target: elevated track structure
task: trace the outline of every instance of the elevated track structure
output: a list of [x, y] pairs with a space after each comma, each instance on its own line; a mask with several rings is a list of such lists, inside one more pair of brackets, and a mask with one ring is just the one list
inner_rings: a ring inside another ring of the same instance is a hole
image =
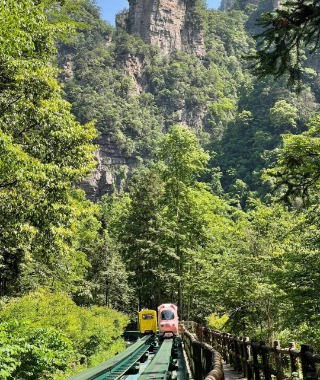
[[180, 327], [180, 336], [169, 339], [163, 339], [160, 343], [156, 334], [144, 336], [121, 353], [101, 364], [71, 377], [66, 380], [105, 380], [118, 379], [137, 380], [230, 380], [237, 379], [260, 380], [320, 380], [320, 355], [314, 353], [310, 345], [302, 344], [300, 349], [297, 349], [294, 342], [290, 343], [288, 348], [282, 348], [279, 341], [274, 341], [272, 345], [262, 341], [255, 341], [247, 337], [241, 337], [207, 328], [193, 322], [181, 322]]
[[182, 349], [181, 337], [159, 340], [158, 335], [147, 335], [143, 336], [121, 353], [97, 366], [68, 378], [67, 380], [118, 380], [122, 379], [133, 380], [137, 379], [142, 380], [191, 380], [192, 378], [188, 373]]
[[153, 342], [152, 337], [148, 336], [145, 336], [140, 339], [130, 346], [124, 351], [112, 358], [104, 362], [97, 366], [91, 368], [83, 372], [68, 378], [68, 380], [106, 380], [104, 379], [113, 380], [120, 379], [130, 370], [134, 367], [150, 348]]

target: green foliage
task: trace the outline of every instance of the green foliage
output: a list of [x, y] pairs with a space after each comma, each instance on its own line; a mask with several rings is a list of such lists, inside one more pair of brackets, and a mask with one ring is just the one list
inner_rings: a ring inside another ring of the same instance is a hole
[[213, 313], [206, 318], [208, 325], [209, 328], [218, 330], [219, 331], [224, 331], [224, 327], [227, 322], [229, 318], [228, 315], [224, 314], [225, 315], [220, 316], [214, 313]]
[[[89, 365], [97, 364], [124, 348], [119, 336], [129, 319], [109, 308], [92, 305], [105, 305], [134, 315], [139, 306], [155, 308], [162, 302], [177, 302], [181, 318], [207, 321], [212, 327], [261, 339], [272, 339], [284, 331], [286, 337], [319, 345], [318, 333], [319, 245], [318, 178], [319, 94], [316, 55], [305, 59], [314, 68], [304, 71], [305, 83], [299, 96], [289, 91], [283, 78], [274, 83], [269, 79], [255, 80], [247, 69], [244, 56], [253, 53], [260, 61], [256, 71], [263, 76], [268, 70], [279, 77], [288, 69], [295, 78], [304, 52], [291, 47], [317, 46], [316, 16], [318, 4], [294, 3], [266, 16], [263, 22], [271, 27], [261, 34], [261, 51], [255, 54], [253, 41], [246, 31], [258, 11], [269, 6], [266, 1], [256, 6], [241, 0], [228, 12], [207, 11], [203, 0], [197, 0], [193, 26], [203, 29], [206, 53], [201, 59], [184, 51], [177, 51], [164, 57], [153, 47], [127, 32], [127, 11], [119, 15], [116, 29], [101, 20], [98, 9], [92, 0], [39, 1], [9, 0], [0, 4], [0, 143], [0, 295], [23, 296], [9, 301], [0, 311], [0, 378], [49, 378], [64, 379], [66, 375], [82, 369], [84, 361]], [[125, 157], [127, 165], [117, 167], [115, 193], [95, 204], [85, 199], [85, 194], [74, 187], [94, 168], [92, 140], [98, 137], [94, 125], [107, 140], [107, 147], [117, 157]], [[279, 197], [291, 202], [290, 209], [274, 203], [266, 185], [261, 183], [260, 174], [270, 165], [269, 175]], [[57, 65], [73, 69], [59, 73], [66, 93], [61, 91], [54, 55], [58, 46]], [[40, 285], [61, 291], [54, 293], [42, 290], [24, 294]], [[290, 131], [298, 135], [283, 135], [284, 147], [280, 149], [281, 135]], [[65, 295], [65, 291], [84, 307], [79, 307]], [[266, 195], [268, 207], [256, 197]], [[306, 122], [313, 116], [306, 132]], [[312, 10], [307, 19], [303, 13]]]
[[7, 379], [17, 376], [26, 379], [39, 379], [46, 375], [49, 376], [57, 371], [70, 371], [72, 365], [78, 363], [86, 357], [89, 365], [91, 360], [94, 356], [103, 352], [106, 358], [114, 354], [114, 344], [120, 337], [124, 328], [128, 322], [127, 317], [110, 309], [97, 307], [83, 308], [76, 306], [74, 302], [63, 293], [51, 293], [45, 290], [38, 290], [19, 299], [14, 299], [2, 307], [0, 314], [0, 339], [1, 343], [0, 358], [2, 378]]
[[[206, 55], [202, 60], [185, 52], [176, 52], [162, 58], [155, 49], [127, 32], [127, 12], [123, 12], [118, 19], [118, 28], [114, 30], [100, 24], [100, 19], [89, 6], [77, 19], [88, 23], [86, 28], [79, 28], [73, 40], [61, 46], [59, 64], [64, 65], [63, 57], [72, 62], [74, 69], [66, 84], [67, 97], [73, 104], [72, 110], [83, 124], [95, 118], [100, 132], [108, 137], [108, 144], [135, 164], [135, 175], [130, 180], [130, 165], [119, 168], [118, 190], [126, 192], [102, 200], [102, 215], [88, 219], [88, 233], [83, 244], [81, 237], [87, 223], [83, 224], [77, 237], [78, 244], [90, 253], [91, 267], [78, 295], [78, 301], [86, 304], [94, 302], [132, 311], [139, 306], [155, 307], [161, 302], [171, 300], [177, 302], [183, 316], [203, 320], [212, 313], [230, 316], [225, 329], [269, 340], [279, 331], [286, 331], [288, 336], [300, 337], [313, 322], [315, 335], [317, 328], [314, 319], [317, 301], [311, 317], [305, 317], [315, 295], [312, 291], [300, 313], [295, 297], [301, 301], [304, 291], [295, 277], [295, 265], [303, 279], [308, 277], [294, 251], [303, 253], [300, 258], [310, 264], [317, 252], [311, 233], [303, 217], [278, 205], [273, 205], [268, 186], [259, 179], [263, 170], [277, 161], [276, 153], [281, 144], [281, 134], [290, 131], [297, 133], [305, 130], [307, 120], [319, 109], [316, 79], [311, 69], [306, 72], [306, 82], [298, 98], [287, 88], [283, 77], [275, 83], [268, 79], [256, 80], [247, 69], [245, 55], [254, 54], [254, 45], [245, 28], [254, 29], [253, 20], [262, 9], [269, 10], [271, 2], [263, 2], [257, 6], [244, 1], [238, 1], [235, 8], [227, 12], [205, 11], [203, 2], [197, 1], [196, 25], [204, 28]], [[289, 136], [297, 145], [291, 165], [295, 156], [306, 165], [305, 155], [314, 145], [309, 136], [303, 145], [298, 136]], [[198, 182], [201, 175], [227, 202], [211, 194], [207, 185]], [[287, 173], [289, 161], [279, 159], [280, 173]], [[313, 201], [317, 199], [316, 179], [309, 188]], [[209, 149], [211, 170], [206, 168], [209, 156], [199, 145], [200, 140]], [[286, 314], [296, 313], [295, 327], [287, 321]], [[265, 196], [271, 206], [263, 206], [256, 196]], [[197, 135], [186, 128], [175, 126], [186, 121]], [[306, 158], [311, 173], [317, 173], [311, 164], [315, 159]], [[108, 231], [96, 233], [100, 222]], [[300, 233], [295, 224], [307, 229]], [[300, 206], [299, 199], [295, 197], [295, 207]], [[290, 60], [296, 60], [295, 54], [290, 53]], [[161, 139], [161, 131], [168, 133]], [[300, 242], [305, 237], [309, 244]], [[304, 167], [296, 171], [302, 174]], [[292, 292], [288, 284], [294, 284]], [[123, 303], [118, 297], [123, 294]], [[156, 158], [158, 163], [150, 164]]]
[[[163, 243], [163, 236], [168, 233], [166, 223], [163, 219], [161, 201], [163, 194], [163, 185], [157, 168], [152, 168], [149, 170], [145, 170], [133, 177], [130, 189], [130, 202], [121, 214], [120, 223], [112, 224], [113, 228], [113, 232], [121, 243], [121, 251], [129, 273], [129, 284], [133, 288], [136, 299], [134, 306], [131, 300], [131, 310], [137, 310], [138, 307], [144, 307], [155, 308], [159, 305], [160, 295], [164, 290], [162, 285], [166, 277], [170, 283], [170, 277], [174, 275], [173, 269], [168, 268], [168, 261], [166, 247]], [[169, 271], [164, 275], [165, 270]], [[149, 284], [153, 284], [152, 288]]]
[[2, 294], [11, 294], [31, 288], [40, 283], [60, 287], [70, 287], [82, 277], [86, 266], [85, 259], [82, 253], [74, 249], [69, 228], [73, 217], [69, 193], [74, 183], [88, 175], [93, 166], [93, 158], [94, 146], [90, 143], [96, 135], [93, 123], [81, 126], [70, 113], [71, 105], [62, 99], [62, 93], [56, 78], [57, 72], [51, 64], [51, 56], [55, 52], [54, 40], [61, 26], [53, 27], [47, 20], [42, 3], [35, 5], [32, 1], [24, 0], [20, 2], [8, 1], [0, 5], [0, 16], [3, 21], [0, 36], [2, 40], [0, 70], [1, 79], [0, 114], [1, 155], [0, 162], [0, 177], [2, 178], [0, 192], [0, 230], [5, 232], [0, 234], [0, 264], [2, 268], [1, 276], [3, 286]]
[[72, 63], [73, 69], [72, 78], [67, 78], [65, 89], [68, 99], [73, 105], [73, 112], [83, 124], [95, 119], [97, 128], [102, 135], [108, 135], [111, 144], [117, 148], [123, 154], [134, 156], [138, 163], [139, 157], [143, 158], [147, 155], [152, 155], [154, 148], [154, 142], [157, 138], [160, 130], [161, 118], [155, 104], [154, 97], [150, 94], [140, 94], [135, 82], [133, 73], [131, 79], [121, 68], [119, 62], [134, 56], [137, 62], [142, 62], [146, 58], [150, 58], [154, 53], [154, 49], [136, 37], [131, 35], [124, 31], [120, 31], [112, 36], [112, 30], [103, 24], [98, 14], [87, 4], [82, 13], [77, 13], [75, 17], [86, 23], [86, 28], [78, 29], [76, 34], [72, 40], [60, 46], [59, 65], [64, 66], [66, 60]]
[[288, 72], [291, 83], [301, 78], [301, 73], [303, 73], [303, 61], [305, 57], [304, 48], [309, 48], [307, 49], [314, 53], [319, 46], [319, 37], [318, 20], [320, 12], [319, 2], [313, 2], [306, 0], [302, 1], [287, 1], [274, 11], [263, 14], [259, 23], [265, 30], [256, 36], [258, 40], [258, 50], [255, 55], [257, 62], [255, 68], [255, 72], [261, 77], [271, 74], [278, 78]]
[[309, 201], [309, 193], [316, 195], [319, 183], [318, 161], [319, 151], [319, 136], [320, 119], [318, 114], [309, 122], [309, 130], [300, 135], [283, 135], [284, 143], [283, 149], [278, 152], [278, 159], [277, 164], [274, 168], [270, 169], [266, 172], [273, 180], [273, 186], [280, 191], [279, 196], [286, 201], [295, 201], [298, 197], [304, 202]]
[[239, 112], [234, 119], [230, 121], [220, 142], [214, 142], [213, 147], [217, 153], [212, 160], [212, 165], [220, 167], [222, 173], [221, 182], [224, 189], [233, 197], [233, 186], [236, 179], [241, 179], [248, 187], [248, 191], [256, 191], [261, 197], [269, 191], [267, 183], [262, 183], [260, 179], [264, 169], [275, 164], [276, 158], [275, 150], [281, 146], [282, 139], [281, 134], [290, 131], [294, 133], [299, 133], [306, 129], [307, 120], [317, 112], [319, 106], [313, 92], [307, 87], [297, 96], [286, 87], [285, 78], [279, 79], [275, 84], [270, 78], [256, 82], [243, 94], [239, 107]]
[[178, 276], [177, 286], [178, 290], [177, 298], [179, 305], [180, 313], [184, 314], [183, 305], [183, 290], [184, 274], [187, 269], [186, 263], [197, 245], [205, 242], [203, 231], [205, 227], [205, 221], [198, 217], [197, 201], [197, 197], [203, 189], [200, 187], [198, 192], [196, 180], [204, 170], [210, 156], [200, 146], [199, 142], [196, 137], [188, 128], [176, 125], [172, 127], [169, 133], [165, 135], [161, 144], [159, 153], [159, 157], [163, 162], [164, 166], [162, 176], [165, 184], [164, 197], [164, 214], [169, 223], [171, 233], [166, 239], [166, 244], [172, 249], [172, 266]]
[[[159, 144], [159, 162], [138, 174], [133, 178], [130, 188], [130, 203], [126, 197], [113, 204], [110, 211], [112, 216], [109, 222], [112, 234], [121, 244], [121, 251], [129, 272], [129, 282], [137, 299], [137, 307], [149, 307], [154, 308], [166, 300], [178, 301], [181, 315], [194, 316], [194, 310], [198, 310], [199, 300], [203, 306], [207, 293], [202, 290], [203, 282], [212, 268], [209, 263], [211, 259], [206, 257], [205, 247], [215, 243], [218, 248], [218, 237], [223, 240], [224, 229], [227, 224], [227, 205], [209, 192], [206, 186], [197, 182], [199, 175], [204, 171], [209, 156], [200, 146], [197, 138], [188, 128], [175, 125]], [[202, 267], [205, 275], [202, 281], [195, 275]], [[154, 287], [150, 287], [151, 282]]]
[[15, 321], [11, 320], [7, 322], [0, 323], [0, 339], [1, 343], [0, 360], [0, 373], [2, 379], [10, 379], [14, 377], [29, 379], [38, 379], [43, 378], [43, 375], [53, 373], [58, 370], [65, 370], [69, 362], [76, 358], [76, 353], [71, 347], [70, 341], [60, 333], [55, 330], [48, 328], [29, 328], [23, 332], [18, 330], [23, 330], [22, 321]]
[[125, 264], [119, 253], [119, 245], [106, 231], [105, 234], [95, 241], [95, 245], [90, 250], [90, 266], [86, 278], [89, 283], [85, 285], [78, 293], [78, 302], [89, 304], [105, 305], [114, 309], [128, 313], [130, 311], [136, 310], [132, 304], [132, 290], [128, 284], [128, 275]]
[[172, 183], [172, 190], [175, 191], [174, 188], [179, 191], [179, 185], [192, 185], [200, 175], [205, 171], [205, 167], [209, 159], [209, 154], [202, 149], [196, 137], [191, 130], [186, 127], [177, 125], [172, 127], [169, 133], [163, 137], [162, 141], [160, 144], [159, 157], [164, 163], [166, 168], [165, 169], [164, 176], [167, 181]]

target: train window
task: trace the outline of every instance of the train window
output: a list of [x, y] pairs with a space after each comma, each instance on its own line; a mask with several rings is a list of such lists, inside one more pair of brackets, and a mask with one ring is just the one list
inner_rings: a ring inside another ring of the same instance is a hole
[[163, 310], [161, 313], [161, 319], [164, 320], [171, 320], [175, 318], [173, 311], [169, 310]]
[[142, 319], [146, 320], [150, 320], [154, 318], [153, 314], [143, 314], [142, 317]]

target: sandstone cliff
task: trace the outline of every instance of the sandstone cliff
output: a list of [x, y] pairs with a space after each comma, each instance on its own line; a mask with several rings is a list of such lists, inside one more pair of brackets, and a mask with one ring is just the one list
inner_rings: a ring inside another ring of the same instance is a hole
[[[129, 6], [129, 12], [127, 22], [127, 29], [130, 34], [136, 34], [146, 43], [158, 47], [160, 56], [164, 57], [176, 51], [183, 51], [197, 56], [200, 62], [205, 53], [205, 48], [201, 26], [201, 20], [196, 8], [197, 0], [128, 0]], [[101, 134], [97, 144], [99, 148], [96, 153], [97, 167], [93, 175], [80, 185], [86, 192], [89, 199], [96, 200], [106, 193], [112, 193], [115, 189], [119, 189], [121, 178], [118, 173], [124, 168], [131, 168], [136, 165], [134, 156], [124, 155], [118, 147], [108, 139], [107, 134]], [[119, 65], [123, 71], [132, 81], [132, 92], [138, 95], [148, 90], [148, 79], [144, 73], [149, 63], [141, 56], [128, 54]], [[199, 110], [189, 109], [183, 103], [174, 109], [168, 109], [166, 125], [176, 123], [189, 124], [193, 129], [198, 130], [202, 128], [202, 119], [205, 113], [204, 109]], [[120, 14], [117, 23], [117, 27], [123, 27], [123, 14]]]
[[159, 47], [162, 55], [168, 54], [176, 50], [183, 50], [199, 56], [203, 56], [205, 51], [202, 32], [199, 19], [196, 15], [195, 8], [195, 0], [129, 0], [129, 29], [131, 33], [137, 33], [145, 42]]

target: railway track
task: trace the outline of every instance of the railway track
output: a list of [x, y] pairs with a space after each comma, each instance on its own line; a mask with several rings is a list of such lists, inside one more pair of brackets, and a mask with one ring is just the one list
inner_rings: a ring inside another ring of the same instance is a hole
[[164, 340], [159, 349], [157, 353], [150, 363], [142, 373], [138, 380], [148, 380], [153, 379], [155, 380], [170, 379], [170, 365], [172, 365], [172, 353], [173, 339], [168, 340]]
[[[180, 338], [163, 340], [163, 342], [159, 344], [156, 336], [144, 336], [121, 353], [111, 359], [85, 371], [68, 378], [67, 380], [118, 380], [122, 379], [133, 380], [137, 379], [142, 380], [165, 380], [176, 379], [185, 380], [188, 378], [185, 372], [185, 366], [181, 359], [183, 356], [180, 342]], [[174, 358], [179, 356], [181, 358], [178, 360]], [[176, 375], [180, 371], [179, 377]], [[179, 355], [178, 350], [181, 351]], [[179, 361], [179, 367], [177, 364]]]

